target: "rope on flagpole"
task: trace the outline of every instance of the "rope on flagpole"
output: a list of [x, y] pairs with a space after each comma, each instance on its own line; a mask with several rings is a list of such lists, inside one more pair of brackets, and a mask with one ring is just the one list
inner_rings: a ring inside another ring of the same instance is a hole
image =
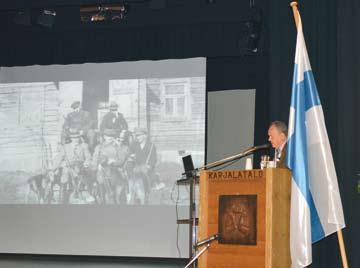
[[[346, 253], [345, 246], [342, 233], [342, 231], [341, 229], [337, 231], [337, 233], [340, 250], [342, 260], [343, 268], [348, 268], [348, 263]], [[300, 15], [297, 5], [299, 4], [295, 1], [293, 2], [291, 2], [290, 5], [292, 9], [295, 22], [296, 26], [296, 28], [298, 28]]]

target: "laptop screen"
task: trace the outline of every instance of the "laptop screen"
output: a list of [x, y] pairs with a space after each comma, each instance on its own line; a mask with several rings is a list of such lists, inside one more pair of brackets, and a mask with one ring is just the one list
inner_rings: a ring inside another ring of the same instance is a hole
[[182, 158], [183, 162], [184, 169], [186, 177], [191, 177], [192, 175], [192, 171], [194, 170], [194, 166], [193, 161], [191, 155], [188, 155]]

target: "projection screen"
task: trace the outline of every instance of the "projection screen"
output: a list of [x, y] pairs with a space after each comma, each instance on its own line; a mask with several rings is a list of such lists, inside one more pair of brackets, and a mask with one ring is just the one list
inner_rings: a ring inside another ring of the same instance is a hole
[[[205, 132], [205, 76], [206, 60], [202, 58], [193, 59], [92, 64], [15, 67], [0, 69], [0, 235], [0, 253], [58, 254], [157, 257], [188, 257], [188, 227], [176, 225], [176, 217], [186, 217], [188, 201], [188, 191], [175, 185], [183, 170], [181, 159], [185, 154], [192, 154], [196, 166], [202, 165], [204, 160]], [[178, 216], [175, 208], [178, 204]]]
[[[203, 57], [193, 59], [93, 64], [37, 66], [0, 68], [0, 253], [83, 255], [175, 258], [188, 256], [188, 225], [177, 225], [176, 220], [188, 218], [189, 187], [175, 185], [183, 172], [182, 157], [191, 153], [195, 167], [203, 166], [205, 155], [205, 128], [207, 124], [207, 161], [211, 162], [239, 152], [253, 145], [255, 90], [230, 90], [211, 92], [206, 97], [206, 61]], [[239, 162], [229, 168], [243, 168], [243, 163]], [[206, 98], [208, 103], [206, 116]]]

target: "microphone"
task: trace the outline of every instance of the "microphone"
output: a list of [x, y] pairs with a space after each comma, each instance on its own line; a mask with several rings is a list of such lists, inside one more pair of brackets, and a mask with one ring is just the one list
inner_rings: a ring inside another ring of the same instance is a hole
[[243, 151], [243, 156], [245, 156], [259, 150], [262, 150], [267, 149], [271, 147], [271, 144], [267, 143], [266, 144], [255, 146], [252, 147], [248, 149], [244, 152]]
[[255, 151], [264, 149], [268, 149], [271, 148], [271, 144], [270, 143], [266, 143], [266, 144], [255, 146], [253, 147]]
[[270, 148], [272, 146], [268, 143], [265, 144], [256, 146], [254, 146], [240, 153], [214, 162], [203, 166], [203, 167], [197, 169], [199, 170], [203, 170], [216, 167], [222, 165], [226, 163], [234, 160], [239, 159], [248, 155], [251, 154], [256, 151]]
[[219, 233], [214, 235], [213, 235], [209, 237], [206, 239], [200, 241], [194, 245], [194, 249], [195, 248], [199, 247], [205, 244], [207, 244], [215, 240], [219, 240], [220, 239], [220, 235]]

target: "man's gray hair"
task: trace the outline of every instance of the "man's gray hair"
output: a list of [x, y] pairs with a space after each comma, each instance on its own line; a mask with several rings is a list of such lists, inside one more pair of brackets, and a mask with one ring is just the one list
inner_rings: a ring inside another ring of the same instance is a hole
[[280, 121], [273, 121], [270, 125], [270, 127], [274, 126], [275, 127], [282, 133], [284, 133], [287, 138], [287, 135], [288, 131], [287, 126], [284, 122]]

